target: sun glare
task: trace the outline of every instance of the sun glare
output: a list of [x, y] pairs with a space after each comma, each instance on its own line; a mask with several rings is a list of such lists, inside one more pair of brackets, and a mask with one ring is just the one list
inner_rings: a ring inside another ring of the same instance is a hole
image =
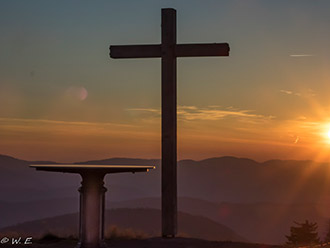
[[323, 134], [324, 139], [326, 143], [330, 144], [330, 128], [328, 125], [325, 129], [324, 133]]

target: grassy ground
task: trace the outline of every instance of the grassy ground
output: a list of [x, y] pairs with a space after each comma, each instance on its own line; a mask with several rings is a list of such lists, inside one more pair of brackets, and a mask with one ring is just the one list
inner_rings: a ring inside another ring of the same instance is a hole
[[[226, 241], [228, 242], [209, 241], [197, 239], [187, 238], [164, 239], [160, 238], [150, 238], [148, 239], [121, 239], [107, 240], [106, 242], [109, 248], [280, 248], [283, 246], [256, 244], [243, 243]], [[26, 247], [33, 248], [56, 248], [74, 248], [77, 244], [77, 240], [69, 239], [51, 239], [47, 240], [33, 241], [32, 244], [26, 245], [21, 244], [19, 245], [13, 245], [9, 242], [5, 244], [0, 244], [0, 248]]]

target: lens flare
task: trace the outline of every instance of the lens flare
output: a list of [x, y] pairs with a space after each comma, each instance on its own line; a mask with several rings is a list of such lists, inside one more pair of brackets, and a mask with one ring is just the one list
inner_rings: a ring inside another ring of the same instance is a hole
[[67, 95], [74, 99], [78, 99], [78, 100], [82, 101], [86, 99], [88, 95], [88, 91], [83, 87], [71, 87], [67, 89], [66, 92]]

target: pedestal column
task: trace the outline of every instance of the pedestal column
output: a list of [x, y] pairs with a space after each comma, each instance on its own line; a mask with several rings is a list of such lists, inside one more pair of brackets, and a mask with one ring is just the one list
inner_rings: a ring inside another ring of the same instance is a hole
[[80, 216], [79, 237], [79, 241], [78, 248], [102, 248], [106, 247], [104, 240], [104, 220], [105, 198], [105, 194], [106, 190], [103, 179], [105, 174], [103, 173], [90, 172], [86, 173], [80, 173], [82, 177], [82, 185], [79, 189], [80, 195]]

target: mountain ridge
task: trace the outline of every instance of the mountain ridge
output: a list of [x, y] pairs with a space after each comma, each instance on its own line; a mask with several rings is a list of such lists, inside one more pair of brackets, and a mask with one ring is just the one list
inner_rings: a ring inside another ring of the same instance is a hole
[[[302, 160], [280, 159], [270, 159], [260, 162], [250, 158], [244, 157], [240, 157], [225, 155], [223, 156], [217, 156], [198, 160], [190, 159], [184, 159], [176, 161], [179, 163], [182, 162], [201, 162], [203, 163], [211, 161], [221, 161], [228, 160], [247, 161], [253, 163], [259, 164], [261, 165], [273, 162], [289, 162], [306, 163], [310, 163], [329, 164], [329, 163], [313, 161], [314, 160]], [[160, 162], [162, 159], [152, 158], [140, 158], [120, 157], [109, 157], [111, 158], [97, 159], [73, 162], [68, 164], [85, 164], [112, 162], [126, 160], [140, 163], [141, 161]], [[13, 156], [4, 154], [0, 154], [0, 163], [5, 159], [10, 159], [23, 162], [30, 163], [48, 163], [63, 164], [67, 164], [66, 162], [59, 162], [48, 160], [44, 161], [38, 160], [29, 160], [17, 158]]]

